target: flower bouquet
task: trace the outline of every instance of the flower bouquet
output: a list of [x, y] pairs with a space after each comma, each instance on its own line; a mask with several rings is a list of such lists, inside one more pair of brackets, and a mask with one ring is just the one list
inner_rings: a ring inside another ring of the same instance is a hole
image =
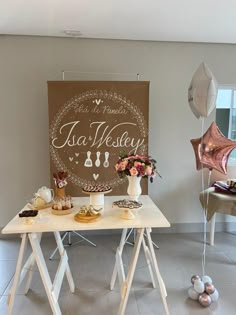
[[126, 176], [135, 176], [145, 178], [150, 177], [150, 182], [153, 182], [153, 178], [157, 175], [161, 176], [157, 170], [156, 167], [156, 160], [152, 159], [150, 156], [146, 156], [135, 154], [137, 155], [122, 153], [119, 158], [116, 164], [115, 165], [115, 170], [119, 176], [120, 178], [124, 178]]
[[56, 188], [56, 197], [63, 198], [65, 198], [66, 194], [65, 193], [65, 186], [68, 184], [67, 179], [68, 173], [63, 171], [59, 171], [58, 173], [53, 173], [53, 177]]
[[55, 185], [58, 188], [62, 188], [66, 186], [67, 184], [67, 176], [68, 176], [67, 172], [61, 171], [57, 172], [59, 173], [53, 173], [53, 177]]

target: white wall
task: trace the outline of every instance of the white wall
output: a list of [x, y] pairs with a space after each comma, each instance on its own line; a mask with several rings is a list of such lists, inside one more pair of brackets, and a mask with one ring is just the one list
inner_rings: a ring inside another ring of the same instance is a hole
[[[201, 62], [206, 62], [219, 82], [223, 84], [236, 84], [236, 65], [235, 61], [236, 45], [177, 43], [130, 41], [73, 39], [13, 36], [0, 36], [0, 43], [0, 150], [1, 154], [0, 163], [1, 184], [0, 195], [0, 227], [2, 227], [13, 217], [40, 186], [45, 185], [49, 186], [48, 116], [47, 107], [47, 80], [62, 80], [62, 70], [76, 70], [82, 72], [113, 73], [120, 73], [125, 75], [89, 75], [87, 79], [124, 80], [128, 79], [135, 80], [135, 76], [126, 77], [127, 73], [140, 73], [140, 80], [151, 80], [150, 95], [150, 135], [149, 152], [158, 162], [158, 168], [164, 179], [156, 178], [153, 184], [149, 186], [151, 196], [161, 209], [171, 223], [193, 223], [202, 222], [202, 212], [198, 199], [199, 193], [202, 189], [201, 179], [202, 173], [195, 170], [195, 160], [190, 139], [201, 137], [201, 121], [195, 118], [188, 105], [187, 92], [192, 75]], [[65, 79], [86, 79], [84, 76], [67, 73]], [[214, 112], [205, 121], [205, 131], [214, 119]], [[208, 170], [203, 173], [207, 176]]]

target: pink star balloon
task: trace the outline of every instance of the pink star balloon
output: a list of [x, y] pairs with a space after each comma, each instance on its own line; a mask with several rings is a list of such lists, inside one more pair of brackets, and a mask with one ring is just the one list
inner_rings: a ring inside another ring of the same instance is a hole
[[194, 150], [196, 161], [196, 169], [200, 170], [203, 168], [207, 168], [210, 170], [214, 169], [224, 174], [227, 174], [227, 165], [229, 156], [232, 150], [236, 148], [236, 141], [231, 140], [225, 137], [221, 132], [215, 122], [213, 122], [206, 132], [205, 132], [203, 136], [197, 139], [192, 139], [191, 142]]

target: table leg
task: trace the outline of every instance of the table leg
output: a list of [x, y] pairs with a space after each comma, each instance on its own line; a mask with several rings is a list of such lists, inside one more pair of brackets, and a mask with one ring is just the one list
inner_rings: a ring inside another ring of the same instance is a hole
[[214, 246], [214, 241], [215, 225], [216, 213], [214, 213], [211, 219], [210, 224], [210, 245], [213, 246]]
[[120, 282], [123, 282], [125, 278], [123, 265], [122, 258], [123, 249], [127, 239], [127, 230], [129, 229], [123, 229], [121, 237], [120, 243], [116, 251], [116, 260], [112, 276], [110, 285], [110, 289], [113, 290], [117, 276], [118, 270], [119, 272], [119, 278]]
[[16, 267], [16, 271], [14, 277], [13, 285], [8, 296], [8, 300], [7, 303], [8, 305], [7, 310], [7, 314], [10, 315], [12, 312], [15, 296], [19, 281], [19, 277], [21, 272], [22, 263], [26, 246], [27, 242], [27, 234], [24, 234], [20, 237], [22, 237], [22, 239], [19, 253]]
[[[123, 229], [121, 238], [120, 243], [117, 249], [116, 254], [116, 262], [114, 267], [110, 285], [110, 289], [113, 290], [117, 276], [118, 270], [117, 271], [118, 267], [120, 270], [120, 274], [119, 278], [121, 286], [122, 288], [122, 284], [124, 281], [125, 277], [122, 259], [121, 257], [123, 252], [124, 245], [127, 243], [127, 239], [128, 239], [133, 229], [127, 234], [127, 229]], [[153, 273], [153, 265], [151, 257], [150, 251], [147, 245], [146, 246], [145, 238], [143, 238], [142, 243], [146, 260], [148, 267], [153, 286], [153, 288], [156, 288], [156, 285]], [[155, 243], [152, 244], [155, 246]], [[145, 232], [144, 235], [146, 236]]]
[[133, 240], [135, 240], [135, 229], [133, 228], [131, 228], [129, 232], [127, 234], [125, 242], [126, 243], [132, 246], [134, 245], [134, 241], [132, 242], [128, 241], [128, 240], [132, 233], [133, 231]]
[[144, 228], [140, 228], [142, 229], [137, 229], [137, 233], [131, 259], [129, 268], [126, 280], [123, 284], [122, 289], [122, 293], [121, 302], [119, 308], [118, 315], [124, 315], [129, 295], [136, 266], [139, 254], [142, 241], [142, 240], [144, 236]]
[[159, 284], [161, 296], [163, 302], [166, 315], [169, 315], [169, 312], [167, 302], [166, 300], [167, 294], [164, 282], [161, 276], [158, 266], [155, 254], [155, 252], [153, 247], [153, 243], [151, 237], [151, 228], [146, 228], [146, 232], [147, 236], [148, 244], [150, 250], [152, 261], [156, 275]]
[[[56, 238], [57, 247], [59, 251], [61, 258], [62, 258], [65, 252], [65, 251], [60, 234], [59, 232], [54, 232], [55, 240]], [[70, 269], [69, 264], [68, 266], [68, 262], [65, 271], [66, 269], [66, 276], [69, 284], [70, 290], [71, 292], [75, 292], [75, 286]]]
[[29, 234], [29, 238], [32, 248], [37, 265], [44, 285], [45, 289], [52, 311], [54, 315], [61, 315], [61, 311], [57, 300], [55, 296], [52, 291], [52, 284], [46, 264], [40, 245], [36, 232], [31, 234]]
[[154, 266], [153, 265], [152, 258], [150, 252], [150, 251], [147, 245], [146, 246], [145, 238], [143, 238], [142, 242], [145, 256], [149, 271], [153, 286], [153, 288], [156, 288], [156, 285], [153, 273]]
[[[52, 253], [49, 258], [49, 260], [52, 260], [55, 254], [58, 250], [57, 246], [54, 251]], [[61, 238], [62, 242], [63, 242], [65, 238], [68, 234], [69, 232], [68, 231], [64, 233]], [[63, 245], [66, 246], [71, 246], [68, 244], [64, 245], [66, 244]]]
[[[25, 294], [27, 294], [31, 283], [33, 274], [33, 270], [35, 263], [35, 258], [33, 254], [30, 257], [29, 265], [30, 265], [29, 267], [28, 276], [25, 288]], [[39, 243], [41, 242], [42, 233], [38, 233], [37, 235]]]

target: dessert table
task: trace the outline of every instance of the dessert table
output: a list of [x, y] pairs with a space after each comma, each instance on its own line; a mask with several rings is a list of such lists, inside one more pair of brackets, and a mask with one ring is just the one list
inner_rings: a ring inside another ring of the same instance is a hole
[[[136, 212], [133, 220], [125, 220], [120, 217], [121, 213], [119, 209], [112, 207], [112, 203], [118, 200], [127, 198], [127, 196], [106, 196], [103, 211], [100, 219], [91, 223], [81, 223], [74, 220], [74, 216], [79, 210], [81, 206], [89, 204], [89, 197], [79, 197], [73, 198], [73, 202], [74, 208], [71, 214], [60, 216], [52, 214], [50, 208], [40, 210], [40, 215], [33, 224], [25, 224], [23, 220], [17, 215], [6, 225], [2, 231], [3, 234], [21, 234], [21, 244], [19, 252], [13, 284], [8, 297], [8, 315], [11, 315], [17, 288], [22, 281], [27, 275], [25, 294], [29, 289], [35, 263], [37, 264], [53, 314], [60, 315], [61, 311], [58, 303], [58, 299], [64, 275], [66, 276], [71, 292], [74, 292], [75, 286], [69, 265], [67, 254], [62, 242], [60, 232], [72, 230], [77, 230], [81, 231], [90, 230], [101, 230], [122, 229], [121, 239], [114, 258], [114, 270], [111, 279], [110, 289], [113, 289], [116, 279], [119, 279], [121, 298], [119, 309], [117, 315], [124, 315], [140, 250], [141, 246], [143, 247], [154, 289], [159, 284], [162, 301], [164, 306], [165, 314], [169, 314], [168, 306], [166, 299], [167, 295], [165, 285], [160, 273], [151, 237], [151, 228], [159, 228], [170, 227], [170, 224], [159, 209], [147, 195], [143, 195], [138, 199], [144, 206]], [[58, 267], [54, 280], [51, 280], [45, 261], [40, 244], [42, 233], [50, 232], [54, 233], [60, 256]], [[137, 232], [127, 275], [125, 273], [122, 258], [122, 254], [128, 229], [135, 228]], [[22, 267], [24, 254], [26, 247], [28, 239], [32, 249], [31, 254]], [[22, 210], [27, 209], [25, 206]]]
[[215, 191], [214, 187], [211, 187], [201, 192], [199, 197], [202, 207], [206, 210], [207, 214], [207, 219], [210, 223], [210, 245], [213, 247], [214, 243], [215, 223], [216, 213], [218, 213], [236, 216], [236, 194], [228, 194]]

